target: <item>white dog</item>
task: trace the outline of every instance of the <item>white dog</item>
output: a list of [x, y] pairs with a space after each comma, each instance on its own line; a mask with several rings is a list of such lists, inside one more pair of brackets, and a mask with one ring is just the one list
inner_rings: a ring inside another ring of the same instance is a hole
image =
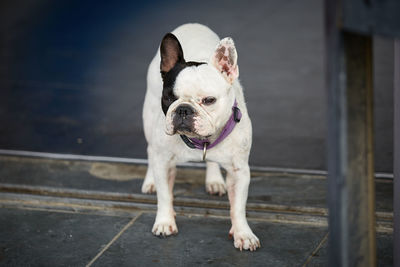
[[[206, 160], [207, 164], [206, 181], [206, 192], [222, 195], [228, 191], [232, 226], [228, 234], [234, 238], [234, 247], [254, 251], [261, 244], [248, 225], [245, 214], [250, 176], [248, 161], [252, 140], [252, 128], [245, 104], [241, 85], [238, 80], [239, 73], [236, 48], [231, 38], [220, 39], [215, 33], [205, 26], [198, 24], [186, 24], [165, 35], [161, 43], [160, 48], [149, 67], [147, 77], [147, 89], [143, 111], [144, 130], [148, 145], [147, 149], [149, 162], [147, 173], [142, 188], [143, 193], [157, 192], [158, 208], [152, 232], [158, 236], [167, 236], [178, 233], [173, 206], [173, 188], [176, 171], [176, 164], [180, 162]], [[227, 171], [226, 186], [220, 171], [220, 164]]]

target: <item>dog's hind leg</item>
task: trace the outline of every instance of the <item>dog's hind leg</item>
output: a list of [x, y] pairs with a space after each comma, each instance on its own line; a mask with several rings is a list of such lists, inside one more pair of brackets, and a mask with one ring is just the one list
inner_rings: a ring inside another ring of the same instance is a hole
[[205, 184], [206, 192], [213, 195], [215, 194], [221, 196], [225, 194], [226, 192], [226, 185], [224, 180], [218, 163], [214, 162], [207, 162], [206, 179]]

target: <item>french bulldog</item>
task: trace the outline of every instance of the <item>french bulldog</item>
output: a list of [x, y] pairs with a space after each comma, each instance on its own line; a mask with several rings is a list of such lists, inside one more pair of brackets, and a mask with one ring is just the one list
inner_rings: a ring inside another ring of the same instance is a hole
[[[178, 233], [173, 205], [173, 189], [177, 163], [205, 160], [207, 166], [205, 185], [207, 193], [223, 195], [228, 192], [232, 227], [229, 232], [229, 236], [233, 236], [235, 248], [253, 251], [260, 247], [259, 240], [249, 227], [246, 217], [246, 205], [250, 180], [250, 172], [248, 162], [252, 141], [252, 126], [245, 104], [242, 87], [238, 80], [239, 70], [237, 63], [237, 52], [233, 41], [230, 37], [220, 40], [217, 34], [204, 25], [196, 24], [185, 24], [164, 36], [159, 49], [148, 68], [147, 79], [147, 89], [143, 110], [144, 133], [147, 141], [148, 167], [142, 187], [142, 193], [157, 193], [157, 214], [152, 231], [155, 236], [168, 236]], [[226, 184], [220, 170], [220, 166], [226, 170]]]

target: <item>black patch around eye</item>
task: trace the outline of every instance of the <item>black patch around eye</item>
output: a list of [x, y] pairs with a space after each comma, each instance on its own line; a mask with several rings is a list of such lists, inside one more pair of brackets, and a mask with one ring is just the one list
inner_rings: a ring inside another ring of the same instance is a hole
[[169, 107], [173, 102], [177, 100], [176, 96], [173, 93], [173, 88], [169, 87], [170, 88], [164, 88], [162, 97], [161, 102], [162, 109], [164, 114], [166, 115], [167, 112]]
[[161, 74], [163, 82], [163, 89], [161, 101], [161, 104], [163, 112], [166, 115], [167, 112], [169, 107], [173, 102], [177, 100], [177, 98], [174, 94], [173, 91], [175, 83], [176, 78], [183, 69], [187, 67], [194, 66], [198, 66], [206, 63], [202, 62], [198, 62], [188, 61], [190, 62], [179, 63], [175, 64], [175, 65], [169, 72], [165, 72], [161, 71]]
[[161, 103], [162, 109], [164, 114], [166, 114], [170, 105], [175, 101], [177, 100], [177, 98], [174, 94], [173, 92], [175, 81], [177, 76], [186, 66], [183, 64], [177, 63], [169, 72], [165, 73], [161, 72], [161, 73], [163, 80], [163, 89]]

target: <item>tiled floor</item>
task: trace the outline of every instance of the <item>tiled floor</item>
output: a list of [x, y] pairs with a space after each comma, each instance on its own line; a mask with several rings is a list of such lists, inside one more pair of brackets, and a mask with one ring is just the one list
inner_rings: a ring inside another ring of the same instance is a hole
[[0, 266], [82, 266], [89, 262], [99, 251], [102, 247], [110, 241], [131, 219], [130, 218], [90, 215], [75, 213], [65, 213], [46, 211], [11, 209], [4, 208], [0, 210]]
[[[327, 266], [327, 229], [325, 211], [324, 177], [313, 176], [263, 173], [253, 173], [253, 182], [249, 196], [249, 224], [260, 239], [262, 247], [255, 252], [239, 251], [233, 247], [232, 241], [228, 237], [230, 223], [225, 203], [227, 198], [207, 197], [203, 189], [202, 170], [181, 170], [175, 189], [177, 217], [179, 235], [167, 238], [156, 238], [150, 232], [155, 216], [154, 196], [139, 195], [143, 166], [111, 164], [105, 169], [103, 163], [0, 157], [0, 266], [204, 266]], [[377, 186], [379, 217], [377, 241], [379, 266], [391, 266], [393, 250], [390, 219], [391, 199], [391, 181], [379, 181]], [[99, 171], [97, 166], [102, 166], [102, 179]], [[384, 216], [390, 217], [385, 221]]]
[[[69, 212], [0, 208], [0, 266], [83, 266], [87, 265], [98, 266], [259, 266], [327, 266], [327, 228], [299, 224], [286, 224], [250, 220], [250, 225], [262, 242], [262, 247], [255, 252], [239, 251], [234, 248], [227, 234], [230, 227], [229, 219], [199, 216], [177, 216], [179, 235], [167, 238], [158, 238], [152, 235], [150, 230], [156, 214], [150, 213], [132, 212], [132, 216], [126, 217]], [[378, 266], [392, 266], [392, 237], [388, 234], [378, 234]]]
[[111, 247], [98, 260], [94, 266], [110, 266], [114, 264], [118, 266], [130, 266], [134, 262], [141, 266], [197, 266], [201, 265], [222, 266], [290, 266], [302, 265], [326, 234], [326, 227], [307, 227], [295, 225], [285, 225], [263, 222], [250, 222], [250, 226], [262, 241], [262, 248], [255, 252], [241, 252], [234, 248], [232, 242], [228, 237], [230, 223], [228, 219], [178, 216], [177, 221], [179, 229], [179, 234], [171, 238], [155, 238], [149, 231], [154, 220], [154, 214], [144, 214]]

